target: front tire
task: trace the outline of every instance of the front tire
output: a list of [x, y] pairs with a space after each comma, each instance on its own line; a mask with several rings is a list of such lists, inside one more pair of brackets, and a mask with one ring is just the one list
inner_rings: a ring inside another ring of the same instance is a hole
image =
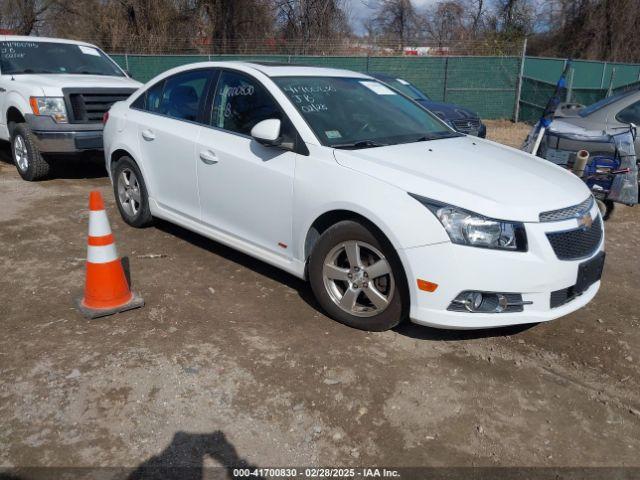
[[310, 257], [308, 273], [312, 289], [317, 300], [330, 317], [344, 324], [358, 329], [370, 331], [383, 331], [393, 328], [407, 317], [408, 301], [406, 278], [398, 256], [388, 240], [381, 235], [359, 222], [349, 220], [339, 222], [325, 231], [318, 240]]
[[33, 133], [27, 125], [21, 123], [16, 125], [12, 128], [11, 141], [11, 147], [13, 159], [19, 174], [25, 181], [37, 181], [47, 176], [50, 171], [50, 165], [44, 158], [37, 147]]
[[138, 228], [143, 228], [152, 225], [153, 221], [149, 206], [147, 189], [141, 172], [137, 165], [130, 157], [123, 156], [116, 164], [113, 170], [113, 181], [114, 193], [118, 209], [124, 221], [131, 226]]

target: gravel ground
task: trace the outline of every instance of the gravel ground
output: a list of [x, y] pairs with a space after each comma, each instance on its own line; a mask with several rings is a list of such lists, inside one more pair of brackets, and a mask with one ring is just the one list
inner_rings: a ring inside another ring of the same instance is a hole
[[[553, 322], [525, 328], [467, 332], [447, 332], [409, 324], [385, 333], [364, 333], [335, 323], [320, 313], [307, 284], [253, 259], [165, 222], [141, 231], [126, 226], [117, 214], [109, 184], [99, 165], [74, 160], [57, 171], [53, 179], [37, 183], [23, 182], [7, 159], [8, 147], [2, 144], [0, 167], [0, 319], [4, 328], [0, 346], [0, 466], [135, 467], [139, 465], [227, 465], [244, 461], [254, 465], [428, 466], [640, 466], [640, 314], [636, 305], [640, 271], [640, 208], [619, 208], [607, 226], [607, 260], [601, 292], [587, 308]], [[143, 309], [95, 321], [84, 320], [72, 306], [82, 289], [87, 223], [87, 197], [92, 188], [103, 192], [120, 254], [130, 257], [134, 287], [147, 301]], [[523, 127], [490, 125], [490, 137], [515, 142]]]
[[531, 129], [530, 125], [523, 123], [516, 123], [506, 120], [489, 120], [484, 121], [487, 125], [487, 138], [494, 141], [519, 149], [524, 141], [527, 135]]

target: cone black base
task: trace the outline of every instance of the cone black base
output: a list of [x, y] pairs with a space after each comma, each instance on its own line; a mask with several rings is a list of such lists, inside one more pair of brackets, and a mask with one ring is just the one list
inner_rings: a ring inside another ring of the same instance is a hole
[[112, 315], [141, 307], [145, 305], [144, 299], [132, 291], [132, 299], [128, 302], [120, 306], [106, 309], [96, 309], [88, 307], [82, 304], [83, 298], [76, 299], [76, 306], [85, 318], [90, 319], [94, 319]]

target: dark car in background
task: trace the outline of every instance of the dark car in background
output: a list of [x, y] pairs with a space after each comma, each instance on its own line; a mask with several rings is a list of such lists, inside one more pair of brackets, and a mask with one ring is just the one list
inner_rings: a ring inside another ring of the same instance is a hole
[[482, 138], [486, 138], [486, 126], [482, 122], [477, 114], [467, 108], [458, 105], [447, 103], [437, 102], [431, 99], [423, 92], [411, 83], [403, 79], [386, 74], [378, 73], [369, 73], [367, 74], [385, 83], [390, 87], [399, 92], [411, 98], [446, 122], [453, 128], [462, 133], [477, 136]]

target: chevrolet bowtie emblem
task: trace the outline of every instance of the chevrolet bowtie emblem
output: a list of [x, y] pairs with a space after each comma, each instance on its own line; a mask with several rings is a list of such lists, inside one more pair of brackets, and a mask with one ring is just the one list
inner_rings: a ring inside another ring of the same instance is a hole
[[582, 217], [578, 218], [578, 226], [582, 228], [589, 228], [593, 225], [593, 220], [590, 214], [591, 213], [587, 213], [582, 216]]

